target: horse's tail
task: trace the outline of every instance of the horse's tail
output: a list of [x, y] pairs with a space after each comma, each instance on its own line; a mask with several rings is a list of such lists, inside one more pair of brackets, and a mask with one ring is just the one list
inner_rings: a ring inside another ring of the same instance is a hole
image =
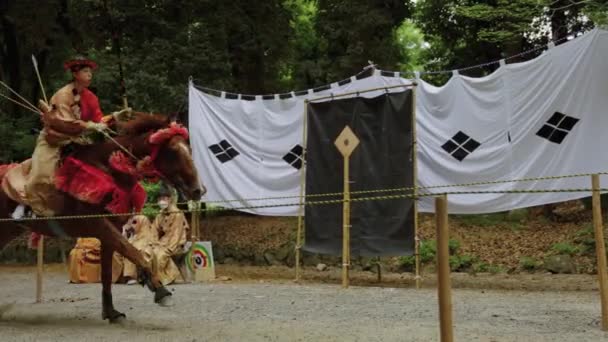
[[0, 165], [0, 181], [2, 180], [8, 171], [15, 167], [19, 165], [20, 164], [14, 163], [10, 163], [12, 164], [8, 164]]

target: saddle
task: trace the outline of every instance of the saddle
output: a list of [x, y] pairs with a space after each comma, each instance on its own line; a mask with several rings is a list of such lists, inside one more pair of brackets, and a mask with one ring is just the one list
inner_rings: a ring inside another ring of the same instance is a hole
[[[20, 163], [16, 163], [0, 166], [1, 170], [0, 169], [1, 188], [6, 193], [9, 198], [18, 203], [28, 207], [30, 206], [26, 195], [25, 188], [32, 166], [32, 159], [30, 158]], [[76, 144], [73, 143], [66, 146], [61, 149], [61, 159], [60, 163], [75, 150]]]
[[[125, 213], [141, 210], [146, 199], [145, 191], [138, 181], [136, 176], [138, 172], [146, 173], [145, 165], [138, 168], [128, 163], [128, 159], [121, 153], [115, 153], [110, 160], [112, 169], [133, 178], [130, 185], [118, 184], [111, 175], [104, 171], [70, 156], [73, 149], [68, 146], [66, 150], [62, 149], [62, 157], [56, 170], [54, 180], [56, 191], [67, 194], [81, 201], [92, 204], [100, 204], [110, 199], [105, 208], [113, 213]], [[8, 169], [2, 179], [1, 187], [10, 199], [27, 207], [31, 207], [25, 189], [31, 171], [32, 161], [29, 159], [19, 164], [13, 164], [4, 166]]]

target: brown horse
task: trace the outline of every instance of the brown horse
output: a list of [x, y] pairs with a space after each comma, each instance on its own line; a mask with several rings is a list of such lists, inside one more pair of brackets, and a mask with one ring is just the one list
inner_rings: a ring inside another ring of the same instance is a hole
[[[159, 177], [171, 184], [187, 199], [198, 200], [204, 193], [204, 189], [199, 182], [186, 138], [181, 135], [170, 136], [161, 143], [154, 146], [149, 139], [152, 134], [168, 128], [171, 123], [167, 117], [160, 115], [143, 115], [139, 112], [135, 119], [118, 125], [120, 134], [112, 141], [77, 147], [70, 155], [79, 160], [103, 170], [112, 175], [116, 184], [123, 184], [134, 181], [133, 177], [126, 177], [122, 174], [113, 171], [108, 160], [113, 153], [122, 150], [119, 144], [131, 152], [140, 161], [154, 152], [155, 156], [152, 164]], [[111, 292], [112, 260], [113, 253], [117, 252], [138, 266], [144, 284], [155, 293], [154, 301], [160, 305], [171, 305], [171, 294], [157, 279], [154, 268], [143, 257], [121, 234], [120, 229], [129, 217], [126, 216], [93, 218], [8, 221], [0, 223], [0, 249], [27, 229], [49, 236], [93, 237], [101, 240], [102, 250], [101, 260], [102, 274], [102, 318], [107, 319], [112, 323], [120, 321], [126, 318], [124, 314], [114, 309]], [[105, 206], [112, 198], [105, 198], [103, 203], [95, 205], [81, 201], [67, 194], [58, 191], [51, 205], [57, 216], [72, 215], [86, 215], [107, 213]], [[7, 219], [18, 204], [0, 190], [0, 217]]]

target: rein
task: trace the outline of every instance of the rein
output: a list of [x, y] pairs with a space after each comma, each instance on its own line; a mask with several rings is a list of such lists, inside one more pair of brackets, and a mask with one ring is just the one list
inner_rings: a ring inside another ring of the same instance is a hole
[[152, 144], [150, 154], [142, 159], [138, 158], [125, 147], [104, 131], [103, 134], [115, 144], [123, 151], [136, 161], [135, 166], [121, 153], [117, 151], [112, 154], [109, 161], [111, 167], [116, 170], [133, 176], [137, 178], [161, 178], [166, 180], [166, 177], [156, 169], [153, 162], [157, 159], [161, 144], [169, 140], [175, 136], [181, 136], [187, 139], [189, 134], [186, 128], [179, 124], [172, 122], [168, 128], [159, 129], [147, 137], [147, 142]]

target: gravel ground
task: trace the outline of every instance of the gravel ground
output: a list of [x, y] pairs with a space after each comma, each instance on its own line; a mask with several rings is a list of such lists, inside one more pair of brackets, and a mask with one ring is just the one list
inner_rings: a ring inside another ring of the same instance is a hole
[[[342, 290], [338, 285], [316, 284], [283, 284], [254, 281], [242, 282], [223, 282], [169, 286], [175, 293], [176, 307], [164, 308], [153, 304], [151, 293], [138, 286], [114, 285], [114, 302], [117, 309], [126, 313], [128, 320], [124, 325], [111, 326], [100, 318], [100, 284], [68, 285], [64, 273], [52, 272], [45, 274], [44, 303], [34, 305], [35, 276], [33, 272], [8, 272], [0, 270], [0, 287], [4, 295], [0, 302], [0, 341], [100, 341], [367, 341], [439, 341], [438, 312], [436, 289], [358, 287]], [[455, 341], [608, 341], [608, 334], [599, 329], [600, 306], [597, 291], [555, 292], [534, 292], [468, 289], [454, 289], [453, 296]]]

